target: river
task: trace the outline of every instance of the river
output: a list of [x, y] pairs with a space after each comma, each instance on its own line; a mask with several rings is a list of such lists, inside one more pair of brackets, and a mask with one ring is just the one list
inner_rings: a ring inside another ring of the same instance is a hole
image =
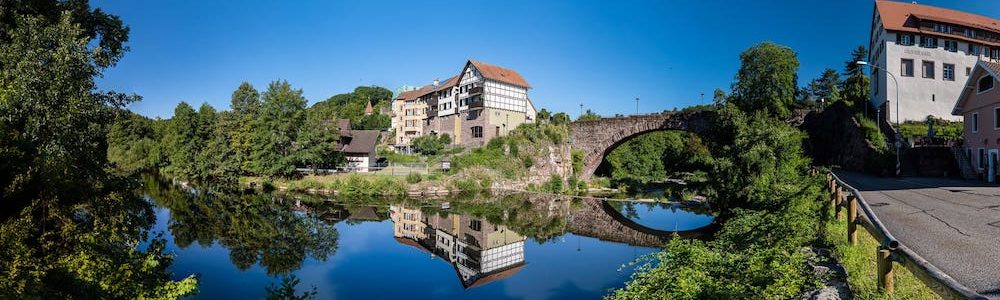
[[696, 237], [714, 218], [705, 212], [689, 211], [674, 205], [630, 202], [606, 202], [559, 197], [516, 194], [502, 196], [478, 194], [443, 200], [392, 199], [334, 200], [308, 196], [280, 194], [233, 194], [207, 193], [146, 181], [145, 196], [155, 207], [156, 222], [151, 230], [167, 240], [167, 251], [176, 255], [170, 270], [177, 279], [197, 273], [201, 284], [195, 299], [260, 299], [279, 290], [274, 288], [293, 276], [297, 292], [315, 291], [319, 299], [373, 298], [514, 299], [597, 299], [624, 285], [634, 269], [627, 264], [655, 251], [670, 235], [668, 231], [680, 230], [682, 235]]

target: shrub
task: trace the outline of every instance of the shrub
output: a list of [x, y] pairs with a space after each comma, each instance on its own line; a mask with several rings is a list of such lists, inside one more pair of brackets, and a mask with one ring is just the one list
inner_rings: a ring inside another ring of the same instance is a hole
[[410, 173], [406, 178], [407, 183], [411, 184], [415, 184], [420, 182], [422, 181], [422, 177], [421, 174], [417, 173]]

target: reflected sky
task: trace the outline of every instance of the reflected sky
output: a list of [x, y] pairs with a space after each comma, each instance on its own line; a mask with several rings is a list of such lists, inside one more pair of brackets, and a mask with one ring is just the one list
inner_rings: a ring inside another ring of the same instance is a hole
[[[552, 233], [521, 234], [533, 224], [566, 224], [546, 219], [559, 219], [575, 208], [567, 202], [544, 203], [533, 206], [531, 201], [510, 205], [523, 212], [513, 212], [507, 209], [472, 207], [467, 210], [481, 209], [474, 214], [456, 209], [445, 211], [415, 205], [393, 204], [382, 207], [350, 208], [334, 205], [311, 206], [284, 200], [281, 208], [297, 212], [293, 214], [280, 214], [274, 218], [312, 218], [311, 221], [291, 222], [310, 230], [317, 226], [322, 230], [334, 229], [336, 249], [326, 256], [309, 252], [288, 254], [293, 259], [304, 257], [298, 265], [284, 273], [270, 270], [259, 262], [241, 268], [234, 263], [231, 250], [217, 241], [205, 244], [212, 234], [190, 233], [199, 227], [177, 223], [173, 213], [191, 213], [187, 210], [175, 212], [162, 205], [156, 208], [157, 221], [152, 230], [164, 232], [168, 249], [177, 256], [170, 270], [179, 278], [195, 272], [200, 276], [200, 292], [194, 299], [260, 299], [266, 296], [265, 286], [278, 283], [281, 274], [293, 274], [301, 280], [297, 288], [300, 292], [315, 288], [322, 299], [393, 298], [506, 299], [599, 299], [611, 289], [622, 287], [633, 270], [622, 266], [657, 249], [606, 241], [574, 234], [567, 229]], [[659, 230], [673, 217], [688, 226], [705, 221], [702, 217], [686, 216], [682, 210], [634, 205], [633, 219], [638, 222], [653, 222]], [[198, 242], [188, 243], [183, 247], [176, 244], [172, 228], [183, 228], [186, 234], [199, 236]], [[288, 248], [276, 246], [257, 251], [257, 256], [280, 255]], [[284, 230], [298, 232], [303, 230], [287, 225], [267, 240], [276, 243], [282, 242]], [[237, 237], [254, 233], [229, 232], [224, 237], [229, 245], [240, 244]], [[510, 219], [520, 218], [517, 222], [491, 221], [493, 215], [505, 216]], [[183, 216], [181, 220], [200, 219]], [[248, 206], [235, 206], [231, 209], [242, 209]], [[543, 236], [539, 240], [530, 234]]]

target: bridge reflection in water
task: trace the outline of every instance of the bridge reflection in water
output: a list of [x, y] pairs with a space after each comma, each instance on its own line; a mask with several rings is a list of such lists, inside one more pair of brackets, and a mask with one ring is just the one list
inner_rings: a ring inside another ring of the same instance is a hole
[[[506, 225], [491, 222], [485, 218], [466, 213], [453, 213], [411, 205], [396, 204], [389, 207], [389, 216], [393, 224], [393, 236], [398, 243], [411, 246], [443, 260], [453, 266], [462, 285], [466, 289], [478, 287], [511, 276], [525, 267], [525, 243], [528, 238]], [[676, 235], [681, 238], [704, 238], [714, 229], [712, 225], [690, 230], [674, 231], [651, 228], [637, 223], [625, 216], [606, 201], [596, 200], [580, 200], [572, 201], [568, 198], [551, 196], [547, 197], [533, 197], [522, 204], [530, 205], [536, 213], [542, 210], [547, 218], [562, 218], [565, 222], [561, 231], [607, 241], [645, 247], [659, 247]]]

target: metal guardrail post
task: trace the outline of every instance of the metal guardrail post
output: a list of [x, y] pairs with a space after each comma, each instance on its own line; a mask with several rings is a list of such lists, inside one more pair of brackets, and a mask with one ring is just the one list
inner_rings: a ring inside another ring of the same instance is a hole
[[848, 195], [848, 220], [847, 218], [848, 225], [848, 240], [852, 246], [857, 245], [857, 221], [858, 216], [857, 203], [857, 195]]

